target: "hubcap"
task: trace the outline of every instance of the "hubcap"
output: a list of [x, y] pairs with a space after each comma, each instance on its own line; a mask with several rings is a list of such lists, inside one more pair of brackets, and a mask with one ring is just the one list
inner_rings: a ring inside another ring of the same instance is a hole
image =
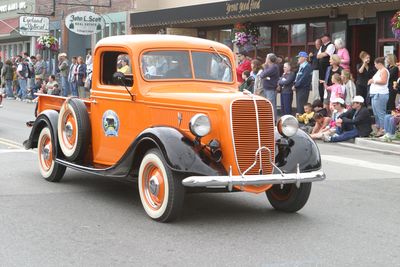
[[165, 190], [164, 183], [164, 179], [163, 174], [160, 168], [151, 163], [145, 167], [143, 174], [143, 180], [142, 189], [144, 193], [146, 201], [149, 207], [150, 207], [154, 210], [160, 209], [164, 201]]
[[67, 138], [70, 139], [72, 137], [73, 131], [73, 125], [72, 127], [71, 123], [68, 122], [65, 128], [65, 133]]
[[63, 121], [62, 134], [63, 144], [71, 150], [74, 146], [76, 142], [76, 137], [77, 133], [76, 128], [76, 122], [74, 117], [72, 113], [68, 110], [63, 117]]
[[155, 196], [157, 196], [159, 192], [159, 182], [156, 176], [152, 176], [150, 179], [149, 184], [150, 193]]
[[40, 163], [42, 167], [45, 171], [47, 171], [51, 168], [52, 162], [52, 149], [51, 138], [48, 136], [46, 135], [42, 137], [41, 144], [39, 148], [40, 154]]

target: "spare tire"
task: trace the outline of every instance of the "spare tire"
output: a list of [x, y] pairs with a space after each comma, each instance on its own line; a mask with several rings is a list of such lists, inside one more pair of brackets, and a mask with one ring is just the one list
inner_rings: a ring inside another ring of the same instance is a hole
[[81, 161], [84, 157], [88, 149], [90, 139], [91, 131], [89, 116], [85, 105], [83, 101], [77, 98], [70, 98], [65, 101], [60, 110], [58, 122], [58, 139], [61, 150], [67, 161]]

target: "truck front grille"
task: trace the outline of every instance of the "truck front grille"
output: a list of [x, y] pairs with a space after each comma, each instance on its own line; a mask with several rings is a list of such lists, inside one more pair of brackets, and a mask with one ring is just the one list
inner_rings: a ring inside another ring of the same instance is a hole
[[[274, 160], [275, 148], [274, 131], [273, 112], [271, 104], [265, 100], [256, 100], [256, 106], [253, 100], [240, 99], [233, 102], [231, 106], [231, 114], [233, 138], [233, 142], [238, 169], [241, 174], [247, 170], [254, 162], [256, 152], [259, 148], [258, 131], [257, 123], [256, 108], [258, 112], [260, 139], [261, 147], [265, 146], [272, 152], [272, 160]], [[262, 154], [262, 169], [261, 166], [260, 156], [257, 157], [257, 164], [245, 174], [254, 175], [258, 175], [261, 169], [263, 174], [271, 174], [273, 169], [269, 159], [269, 153], [263, 149]]]

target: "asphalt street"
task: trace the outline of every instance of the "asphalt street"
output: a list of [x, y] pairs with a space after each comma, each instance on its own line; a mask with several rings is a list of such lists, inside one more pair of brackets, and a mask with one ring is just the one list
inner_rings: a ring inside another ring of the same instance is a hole
[[20, 144], [28, 137], [30, 129], [25, 126], [25, 122], [33, 119], [34, 104], [4, 100], [4, 108], [0, 110], [0, 266], [229, 266], [400, 266], [400, 168], [398, 156], [359, 150], [334, 144], [319, 143], [327, 178], [325, 182], [314, 183], [309, 201], [303, 209], [294, 214], [286, 214], [274, 211], [263, 193], [258, 195], [244, 193], [204, 194], [186, 195], [184, 211], [181, 220], [168, 224], [160, 224], [149, 219], [142, 208], [137, 190], [132, 182], [89, 175], [68, 170], [61, 183], [50, 183], [41, 178], [37, 165], [36, 151], [25, 151]]

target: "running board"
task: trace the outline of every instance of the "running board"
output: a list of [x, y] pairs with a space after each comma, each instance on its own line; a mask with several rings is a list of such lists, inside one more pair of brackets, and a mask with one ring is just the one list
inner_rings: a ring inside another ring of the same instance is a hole
[[81, 171], [87, 173], [101, 176], [110, 177], [118, 177], [122, 178], [126, 177], [129, 173], [129, 170], [127, 170], [123, 168], [122, 169], [117, 167], [119, 165], [114, 165], [106, 168], [100, 169], [102, 168], [96, 168], [88, 166], [81, 165], [64, 160], [58, 158], [54, 161], [59, 164], [75, 170]]

